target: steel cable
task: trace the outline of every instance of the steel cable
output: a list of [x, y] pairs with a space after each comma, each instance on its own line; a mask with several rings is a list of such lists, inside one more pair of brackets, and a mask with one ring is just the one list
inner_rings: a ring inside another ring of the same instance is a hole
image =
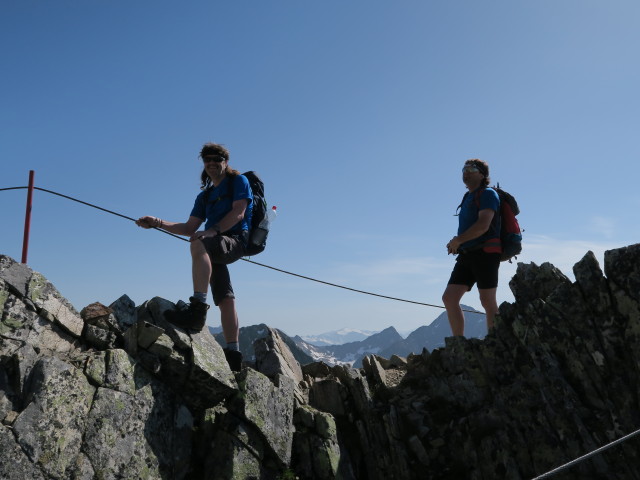
[[[318, 283], [359, 293], [402, 302], [431, 307], [436, 308], [444, 309], [444, 306], [404, 299], [365, 291], [313, 278], [274, 267], [251, 260], [247, 258], [241, 258], [243, 261], [286, 274]], [[137, 221], [133, 218], [122, 214], [78, 199], [50, 190], [33, 186], [34, 189], [58, 196], [70, 200], [102, 211], [134, 222]], [[181, 240], [188, 242], [189, 240], [183, 237], [179, 236], [160, 228], [152, 227], [154, 229], [161, 232]], [[23, 187], [17, 187], [1, 188], [0, 191], [23, 189], [29, 188], [25, 186]], [[469, 310], [463, 309], [464, 312], [477, 313], [475, 310]]]
[[[249, 263], [276, 271], [307, 280], [359, 293], [397, 301], [444, 309], [443, 306], [409, 300], [373, 293], [320, 280], [291, 272], [244, 258], [240, 259]], [[618, 439], [593, 451], [532, 479], [533, 480], [543, 480], [592, 457], [639, 434], [640, 430], [636, 431]], [[33, 187], [34, 189], [55, 195], [102, 211], [131, 221], [136, 222], [133, 218], [63, 194], [39, 187]], [[154, 229], [171, 236], [187, 242], [190, 240], [153, 226]], [[29, 188], [25, 186], [23, 187], [16, 187], [0, 188], [0, 191], [5, 191], [23, 189]], [[472, 313], [476, 313], [475, 311], [462, 309], [464, 311]]]

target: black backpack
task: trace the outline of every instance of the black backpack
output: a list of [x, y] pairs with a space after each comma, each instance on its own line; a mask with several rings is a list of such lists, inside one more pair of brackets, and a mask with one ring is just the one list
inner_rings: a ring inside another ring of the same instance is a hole
[[247, 178], [253, 194], [253, 206], [251, 222], [249, 233], [249, 238], [245, 253], [249, 256], [257, 255], [265, 249], [269, 225], [260, 227], [260, 223], [265, 219], [267, 211], [267, 203], [264, 194], [264, 184], [256, 172], [249, 171], [242, 174]]
[[[260, 253], [266, 248], [266, 241], [269, 229], [268, 225], [260, 227], [260, 223], [265, 219], [267, 210], [267, 203], [264, 194], [264, 184], [256, 172], [252, 171], [248, 171], [243, 174], [247, 179], [251, 188], [253, 196], [252, 218], [249, 227], [249, 237], [245, 253], [246, 256], [252, 256]], [[229, 177], [229, 186], [226, 195], [232, 199], [234, 194], [234, 184], [233, 177]], [[204, 199], [206, 204], [209, 191], [211, 190], [207, 190], [207, 194]]]

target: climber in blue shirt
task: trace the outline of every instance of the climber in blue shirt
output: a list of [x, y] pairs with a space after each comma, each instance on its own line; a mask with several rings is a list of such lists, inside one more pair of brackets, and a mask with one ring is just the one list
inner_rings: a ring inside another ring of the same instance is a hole
[[500, 200], [496, 191], [488, 187], [489, 183], [489, 167], [486, 162], [476, 159], [466, 160], [462, 170], [464, 183], [468, 190], [460, 207], [458, 234], [450, 240], [446, 247], [449, 254], [457, 255], [456, 263], [442, 298], [447, 312], [453, 335], [464, 336], [464, 315], [460, 303], [463, 295], [477, 283], [480, 300], [485, 311], [488, 329], [493, 329], [494, 318], [498, 311], [496, 296], [498, 283], [498, 272], [501, 259], [500, 232]]
[[[210, 283], [214, 304], [220, 308], [222, 329], [227, 345], [225, 355], [232, 370], [237, 371], [241, 370], [242, 358], [238, 345], [239, 325], [234, 294], [227, 265], [236, 261], [244, 255], [247, 243], [253, 203], [253, 196], [247, 178], [229, 166], [229, 151], [221, 145], [206, 142], [200, 153], [204, 166], [201, 176], [202, 192], [198, 195], [188, 220], [183, 223], [169, 222], [155, 217], [143, 216], [135, 222], [143, 228], [161, 228], [171, 233], [188, 236], [190, 240], [194, 293], [187, 308], [167, 312], [167, 320], [180, 327], [198, 331], [205, 327], [208, 308], [207, 299], [208, 287]], [[198, 230], [204, 222], [204, 230]]]

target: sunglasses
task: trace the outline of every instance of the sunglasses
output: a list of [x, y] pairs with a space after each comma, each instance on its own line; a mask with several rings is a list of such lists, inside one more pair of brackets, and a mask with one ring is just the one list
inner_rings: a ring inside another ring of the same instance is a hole
[[465, 166], [462, 168], [462, 172], [468, 172], [470, 173], [479, 172], [479, 170], [477, 167], [473, 166]]
[[202, 158], [204, 163], [212, 162], [220, 163], [226, 160], [224, 157], [220, 156], [207, 156]]

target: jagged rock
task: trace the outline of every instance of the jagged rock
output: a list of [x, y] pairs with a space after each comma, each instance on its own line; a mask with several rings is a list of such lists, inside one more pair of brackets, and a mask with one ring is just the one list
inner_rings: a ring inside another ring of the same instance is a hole
[[292, 379], [294, 384], [294, 393], [296, 401], [303, 404], [307, 402], [308, 398], [301, 382], [303, 381], [303, 375], [301, 367], [288, 346], [282, 338], [278, 330], [267, 327], [265, 336], [254, 341], [255, 363], [255, 369], [272, 379], [276, 379], [279, 374]]
[[164, 358], [169, 357], [172, 353], [174, 349], [174, 344], [170, 337], [163, 333], [156, 340], [148, 349], [150, 353], [151, 353], [159, 358]]
[[[520, 264], [510, 284], [517, 302], [501, 304], [494, 331], [482, 339], [448, 338], [444, 347], [403, 358], [369, 357], [362, 370], [314, 363], [297, 370], [277, 336], [267, 332], [257, 364], [269, 377], [249, 367], [234, 376], [225, 362], [223, 351], [207, 330], [196, 335], [174, 327], [163, 316], [175, 304], [157, 297], [137, 307], [125, 295], [108, 307], [93, 304], [78, 314], [41, 275], [2, 255], [0, 260], [0, 479], [37, 479], [170, 478], [174, 479], [271, 478], [340, 479], [402, 480], [515, 479], [533, 478], [636, 430], [640, 417], [640, 244], [606, 252], [604, 275], [591, 251], [574, 266], [574, 283], [551, 265]], [[602, 478], [617, 480], [640, 479], [640, 452], [628, 441], [572, 466], [558, 477], [569, 479]]]
[[185, 406], [180, 404], [175, 394], [161, 385], [142, 370], [136, 371], [133, 365], [133, 371], [129, 374], [134, 376], [136, 387], [134, 391], [126, 392], [109, 388], [98, 388], [87, 422], [83, 445], [83, 450], [95, 472], [96, 478], [137, 478], [144, 472], [156, 472], [152, 477], [186, 478], [191, 456], [193, 416]]
[[74, 337], [80, 337], [84, 323], [71, 304], [61, 296], [55, 288], [43, 276], [24, 265], [16, 262], [8, 257], [0, 254], [0, 280], [4, 288], [0, 303], [6, 308], [6, 302], [16, 298], [20, 299], [19, 303], [27, 308], [19, 308], [20, 313], [16, 316], [10, 311], [5, 314], [4, 324], [0, 330], [8, 329], [19, 330], [23, 319], [32, 320], [35, 316], [27, 314], [25, 310], [36, 311], [39, 317], [57, 324], [67, 333]]
[[407, 359], [399, 356], [397, 355], [392, 355], [390, 358], [390, 367], [403, 368], [407, 366]]
[[121, 332], [123, 347], [131, 356], [136, 356], [138, 352], [137, 321], [138, 323], [137, 310], [135, 304], [128, 296], [124, 295], [109, 306], [112, 311], [117, 323], [117, 329]]
[[27, 301], [29, 306], [36, 310], [40, 316], [58, 324], [68, 333], [76, 337], [81, 335], [84, 323], [71, 304], [59, 294], [55, 287], [46, 280], [43, 276], [24, 265], [18, 263], [6, 256], [0, 256], [0, 277], [14, 294]]
[[251, 369], [244, 369], [238, 376], [238, 382], [240, 394], [235, 397], [230, 406], [230, 410], [240, 417], [245, 418], [259, 430], [283, 466], [288, 466], [291, 460], [291, 448], [293, 437], [293, 407], [294, 381], [290, 378], [277, 374], [276, 379], [276, 386], [265, 376]]
[[640, 302], [640, 266], [637, 261], [640, 251], [640, 244], [637, 244], [621, 248], [607, 251], [604, 257], [605, 265], [604, 269], [608, 280], [620, 288], [636, 303]]
[[104, 350], [104, 349], [115, 348], [116, 344], [116, 336], [111, 332], [102, 328], [92, 325], [86, 325], [83, 337], [91, 346]]
[[206, 461], [206, 466], [203, 478], [206, 480], [263, 478], [266, 476], [264, 470], [261, 465], [261, 458], [255, 456], [247, 445], [236, 436], [223, 430], [217, 430], [212, 443], [217, 448], [214, 448], [210, 457]]
[[374, 355], [364, 357], [363, 362], [363, 368], [366, 374], [370, 378], [372, 378], [375, 383], [386, 385], [386, 376], [385, 369], [382, 365], [384, 362], [387, 366], [388, 369], [390, 367], [388, 360], [382, 362]]
[[269, 474], [267, 466], [272, 463], [269, 459], [270, 451], [266, 448], [264, 436], [250, 423], [231, 413], [224, 407], [218, 406], [206, 411], [202, 422], [203, 440], [200, 445], [212, 445], [212, 449], [204, 449], [199, 453], [204, 457], [202, 478], [211, 480], [225, 478], [267, 478]]
[[31, 460], [17, 442], [11, 428], [0, 424], [0, 452], [3, 452], [0, 456], [0, 478], [11, 480], [22, 480], [24, 479], [41, 480], [45, 479], [36, 463]]
[[[294, 445], [295, 449], [294, 453], [297, 472], [302, 478], [310, 478], [328, 480], [339, 478], [355, 478], [347, 467], [344, 472], [339, 472], [341, 456], [340, 446], [337, 435], [337, 428], [334, 418], [329, 414], [319, 411], [308, 406], [304, 406], [297, 409], [294, 416], [294, 420], [296, 428]], [[345, 461], [342, 468], [346, 466]]]
[[534, 263], [528, 264], [518, 263], [516, 275], [510, 280], [509, 285], [517, 303], [525, 304], [539, 298], [544, 300], [554, 289], [563, 284], [570, 284], [570, 280], [560, 271], [556, 267], [546, 262], [539, 266]]
[[265, 375], [272, 378], [279, 374], [293, 379], [297, 385], [303, 378], [302, 370], [299, 364], [292, 354], [290, 350], [282, 339], [277, 330], [269, 328], [266, 336], [255, 341], [254, 345], [256, 369]]
[[97, 326], [104, 329], [109, 329], [113, 324], [113, 320], [110, 318], [113, 312], [111, 308], [105, 306], [98, 302], [94, 302], [81, 310], [80, 315], [86, 324]]
[[137, 325], [137, 338], [138, 346], [144, 349], [149, 349], [164, 332], [165, 330], [151, 323], [143, 321], [139, 321]]
[[44, 474], [56, 478], [63, 478], [69, 467], [80, 451], [83, 441], [82, 435], [95, 391], [79, 369], [54, 357], [40, 359], [33, 368], [30, 377], [29, 387], [25, 393], [26, 408], [22, 410], [13, 424], [13, 429], [17, 442], [32, 462], [38, 466]]
[[345, 401], [348, 396], [348, 389], [335, 378], [329, 378], [314, 382], [310, 387], [309, 396], [309, 404], [320, 410], [331, 414], [334, 416], [344, 416], [348, 413], [345, 407]]
[[325, 378], [331, 374], [331, 368], [326, 363], [320, 362], [314, 362], [302, 366], [303, 375], [306, 375], [313, 379], [314, 378]]
[[109, 306], [117, 321], [120, 330], [123, 331], [132, 326], [136, 325], [137, 321], [137, 312], [135, 304], [127, 295], [123, 295]]

